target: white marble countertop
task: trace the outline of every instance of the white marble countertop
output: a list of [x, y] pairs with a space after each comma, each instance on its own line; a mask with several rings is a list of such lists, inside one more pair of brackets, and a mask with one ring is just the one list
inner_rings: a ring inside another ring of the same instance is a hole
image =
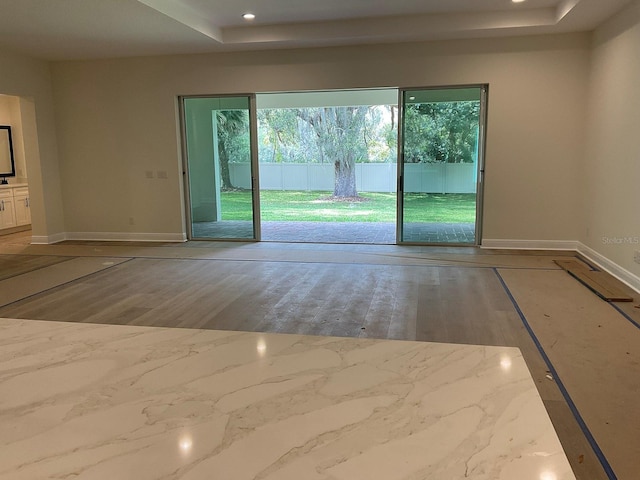
[[34, 479], [97, 479], [360, 480], [441, 479], [504, 480], [569, 480], [575, 478], [518, 349], [433, 343], [122, 326], [0, 319], [0, 478], [7, 480]]

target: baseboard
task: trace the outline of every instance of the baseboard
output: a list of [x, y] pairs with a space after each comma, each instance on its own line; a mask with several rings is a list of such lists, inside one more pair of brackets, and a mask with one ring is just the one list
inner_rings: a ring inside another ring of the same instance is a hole
[[187, 242], [186, 234], [182, 233], [141, 233], [119, 232], [66, 232], [66, 240], [101, 241], [141, 242]]
[[63, 241], [67, 239], [66, 233], [65, 232], [46, 236], [40, 236], [32, 235], [31, 240], [31, 244], [43, 244], [45, 245], [57, 243]]
[[506, 249], [529, 250], [550, 250], [577, 251], [577, 246], [578, 242], [574, 241], [548, 240], [524, 240], [502, 239], [483, 239], [482, 241], [481, 248], [494, 249]]
[[586, 259], [601, 269], [607, 272], [633, 289], [640, 294], [640, 277], [613, 262], [593, 249], [580, 242], [576, 242], [577, 246], [576, 251], [582, 255]]
[[578, 241], [542, 240], [523, 240], [501, 239], [484, 239], [480, 248], [489, 249], [539, 250], [575, 251], [580, 254], [587, 260], [595, 265], [602, 270], [607, 272], [640, 294], [640, 277], [618, 265], [593, 249]]

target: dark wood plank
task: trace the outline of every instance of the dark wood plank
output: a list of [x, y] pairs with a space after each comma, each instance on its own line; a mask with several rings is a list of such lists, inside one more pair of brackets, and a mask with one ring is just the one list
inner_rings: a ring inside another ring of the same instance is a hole
[[608, 301], [623, 302], [632, 302], [633, 298], [624, 291], [625, 287], [622, 283], [607, 272], [599, 271], [590, 271], [582, 273], [581, 277], [589, 280], [598, 290], [600, 292], [606, 293], [606, 298]]
[[624, 284], [606, 272], [590, 270], [584, 262], [577, 260], [555, 260], [555, 262], [572, 276], [604, 300], [612, 302], [633, 302], [633, 297], [627, 292], [628, 290]]

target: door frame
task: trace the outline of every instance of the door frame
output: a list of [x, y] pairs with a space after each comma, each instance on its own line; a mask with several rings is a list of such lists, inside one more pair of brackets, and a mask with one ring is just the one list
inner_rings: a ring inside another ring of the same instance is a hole
[[[396, 211], [396, 245], [430, 245], [453, 246], [480, 246], [482, 239], [482, 226], [484, 194], [485, 159], [486, 141], [488, 96], [489, 84], [467, 84], [463, 85], [428, 86], [424, 87], [398, 87], [398, 133]], [[404, 147], [405, 95], [406, 91], [425, 90], [444, 90], [465, 89], [478, 88], [480, 92], [480, 102], [477, 162], [476, 169], [476, 206], [474, 243], [438, 243], [408, 242], [402, 240], [404, 221]]]
[[257, 122], [256, 93], [240, 93], [236, 94], [209, 94], [181, 95], [177, 97], [178, 101], [181, 143], [183, 187], [185, 203], [184, 207], [185, 213], [183, 229], [185, 229], [187, 240], [202, 240], [193, 236], [193, 231], [191, 207], [191, 191], [190, 187], [186, 121], [185, 112], [185, 100], [201, 98], [227, 98], [246, 97], [249, 101], [249, 124], [250, 146], [250, 161], [251, 177], [253, 230], [254, 238], [235, 238], [211, 239], [216, 240], [247, 242], [259, 242], [261, 238], [259, 179]]

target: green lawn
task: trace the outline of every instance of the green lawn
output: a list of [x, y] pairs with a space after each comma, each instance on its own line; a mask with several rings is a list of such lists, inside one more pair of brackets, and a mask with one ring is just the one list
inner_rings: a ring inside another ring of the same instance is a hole
[[[392, 193], [360, 193], [367, 200], [358, 202], [331, 201], [327, 199], [332, 192], [281, 191], [265, 190], [260, 192], [261, 210], [262, 221], [373, 222], [396, 222], [396, 195]], [[405, 222], [428, 223], [475, 223], [475, 194], [405, 194]], [[221, 192], [222, 214], [223, 220], [251, 220], [251, 196], [249, 191]]]

